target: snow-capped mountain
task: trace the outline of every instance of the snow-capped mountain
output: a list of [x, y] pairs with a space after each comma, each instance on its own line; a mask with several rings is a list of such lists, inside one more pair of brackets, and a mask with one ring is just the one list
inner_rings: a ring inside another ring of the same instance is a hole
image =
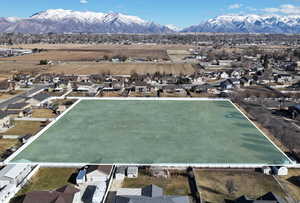
[[31, 17], [22, 19], [18, 18], [0, 18], [0, 32], [8, 32], [31, 33], [70, 33], [172, 33], [174, 31], [166, 26], [160, 25], [152, 22], [148, 22], [138, 17], [126, 15], [119, 13], [102, 13], [86, 11], [86, 12], [58, 9], [52, 9], [40, 12], [33, 15]]
[[184, 32], [227, 32], [234, 33], [232, 32], [239, 33], [300, 33], [300, 16], [290, 16], [268, 15], [256, 15], [225, 15], [219, 16], [215, 18], [210, 19], [198, 25], [192, 26], [187, 28], [182, 31]]
[[169, 25], [164, 25], [167, 27], [172, 30], [177, 32], [181, 31], [181, 28], [177, 27], [178, 26], [171, 24], [167, 24]]

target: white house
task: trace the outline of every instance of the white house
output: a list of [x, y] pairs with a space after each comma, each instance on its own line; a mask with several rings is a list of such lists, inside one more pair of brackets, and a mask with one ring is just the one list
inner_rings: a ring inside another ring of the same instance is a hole
[[2, 188], [0, 191], [0, 203], [4, 203], [8, 202], [12, 195], [14, 195], [16, 190], [16, 185], [14, 184], [9, 184], [7, 185], [6, 185], [3, 187]]
[[22, 184], [24, 184], [24, 181], [26, 178], [30, 173], [32, 169], [32, 167], [28, 165], [6, 165], [0, 172], [0, 203], [5, 203], [9, 202], [10, 198], [16, 194], [18, 190], [17, 187]]
[[9, 184], [13, 184], [17, 185], [21, 183], [27, 175], [31, 172], [32, 168], [30, 165], [7, 165], [7, 166], [3, 168], [0, 172], [0, 188], [4, 186]]
[[131, 166], [127, 168], [127, 177], [130, 178], [137, 178], [138, 176], [138, 167], [132, 166]]
[[96, 188], [92, 198], [92, 203], [101, 203], [104, 197], [107, 187], [106, 182], [97, 182], [95, 186]]
[[88, 166], [87, 172], [86, 175], [86, 181], [89, 182], [98, 182], [107, 181], [109, 178], [111, 174], [113, 167], [110, 165], [103, 165], [99, 166]]

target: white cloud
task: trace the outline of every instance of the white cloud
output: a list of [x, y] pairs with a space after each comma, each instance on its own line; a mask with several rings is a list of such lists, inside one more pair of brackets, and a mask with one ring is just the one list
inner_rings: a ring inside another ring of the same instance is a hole
[[300, 14], [300, 6], [295, 6], [291, 4], [283, 4], [276, 8], [268, 8], [262, 9], [262, 11], [270, 13], [280, 13], [290, 15]]
[[88, 3], [88, 0], [80, 0], [81, 5], [82, 4], [84, 4]]
[[233, 5], [229, 5], [228, 8], [229, 9], [238, 9], [242, 7], [244, 5], [240, 4], [231, 4]]

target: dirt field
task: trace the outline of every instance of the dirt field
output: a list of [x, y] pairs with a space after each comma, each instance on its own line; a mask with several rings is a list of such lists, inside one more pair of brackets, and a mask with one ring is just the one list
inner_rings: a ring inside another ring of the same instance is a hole
[[113, 63], [79, 62], [73, 63], [64, 63], [54, 66], [50, 67], [46, 72], [62, 73], [67, 74], [98, 74], [102, 73], [119, 74], [131, 74], [135, 72], [139, 74], [152, 73], [159, 72], [163, 73], [163, 72], [167, 73], [178, 74], [182, 73], [189, 74], [194, 72], [194, 67], [190, 64], [161, 64], [139, 63]]
[[86, 50], [82, 49], [78, 50], [66, 49], [62, 49], [60, 50], [51, 50], [33, 54], [26, 55], [14, 57], [5, 58], [1, 58], [0, 61], [35, 61], [37, 64], [41, 60], [45, 60], [45, 59], [53, 61], [94, 61], [103, 58], [103, 56], [113, 57], [119, 55], [128, 57], [139, 58], [144, 58], [151, 57], [161, 59], [169, 59], [169, 58], [165, 50], [153, 49], [154, 50], [148, 49], [97, 49], [99, 50], [94, 49]]
[[163, 49], [168, 50], [166, 49], [174, 50], [189, 49], [194, 47], [190, 45], [174, 44], [176, 45], [165, 45], [145, 44], [137, 44], [127, 45], [107, 44], [47, 44], [41, 43], [39, 44], [21, 44], [10, 46], [0, 46], [0, 48], [15, 48], [32, 49], [36, 48], [41, 49]]
[[[224, 202], [224, 199], [228, 199], [232, 200], [237, 198], [243, 195], [246, 195], [250, 198], [257, 198], [262, 195], [266, 193], [271, 191], [280, 196], [285, 198], [285, 194], [277, 183], [272, 176], [266, 176], [261, 173], [242, 171], [221, 171], [197, 170], [196, 173], [196, 177], [198, 182], [198, 186], [202, 197], [205, 201], [213, 203], [219, 203]], [[229, 180], [233, 181], [235, 190], [231, 195], [226, 186], [226, 184]]]

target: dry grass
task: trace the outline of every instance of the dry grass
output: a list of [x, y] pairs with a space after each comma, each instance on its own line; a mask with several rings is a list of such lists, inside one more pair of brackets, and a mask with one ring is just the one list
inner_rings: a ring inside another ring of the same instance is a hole
[[175, 44], [171, 45], [165, 45], [161, 44], [157, 45], [151, 44], [136, 44], [128, 45], [108, 44], [52, 44], [40, 43], [38, 44], [20, 44], [9, 46], [5, 46], [1, 45], [0, 47], [3, 48], [17, 48], [32, 49], [36, 48], [41, 49], [166, 49], [164, 50], [171, 49], [175, 50], [178, 49], [180, 50], [185, 49], [189, 49], [194, 47], [190, 45]]
[[156, 97], [156, 92], [152, 91], [154, 92], [149, 92], [145, 93], [141, 92], [130, 92], [129, 96], [132, 97]]
[[30, 134], [34, 135], [42, 129], [41, 126], [42, 123], [41, 122], [33, 121], [15, 121], [15, 127], [14, 127], [10, 129], [4, 133], [0, 133], [1, 136], [1, 134], [10, 135], [23, 135]]
[[32, 116], [34, 118], [55, 118], [56, 116], [56, 115], [55, 112], [54, 114], [52, 110], [48, 109], [33, 109]]
[[20, 61], [19, 62], [13, 61], [0, 61], [0, 73], [3, 74], [10, 74], [20, 72], [28, 72], [39, 73], [43, 71], [47, 70], [48, 67], [51, 67], [49, 66], [41, 66], [37, 64], [37, 62], [28, 61], [24, 62]]
[[[198, 182], [198, 186], [202, 197], [205, 201], [213, 203], [219, 203], [224, 202], [224, 199], [229, 199], [233, 200], [243, 195], [246, 195], [251, 198], [257, 198], [262, 195], [266, 193], [271, 191], [283, 197], [285, 197], [283, 192], [280, 187], [277, 183], [272, 176], [267, 176], [260, 173], [243, 171], [219, 171], [197, 170], [196, 173], [196, 177]], [[229, 194], [228, 190], [226, 188], [226, 181], [233, 180], [236, 190], [233, 194]]]
[[19, 196], [29, 192], [40, 190], [53, 190], [63, 186], [67, 184], [71, 184], [69, 180], [72, 175], [76, 170], [77, 169], [71, 168], [40, 168], [37, 174], [30, 180], [29, 184], [25, 185], [18, 193], [17, 196]]
[[300, 177], [300, 170], [298, 169], [289, 169], [289, 173], [288, 176], [284, 176], [278, 177], [278, 178], [282, 185], [286, 188], [289, 193], [295, 200], [300, 201], [300, 180], [296, 181], [295, 178], [296, 177]]
[[164, 178], [157, 178], [149, 176], [143, 174], [139, 174], [139, 176], [140, 177], [131, 179], [127, 178], [124, 181], [122, 187], [125, 188], [139, 188], [150, 185], [150, 184], [154, 184], [164, 189], [164, 194], [167, 195], [189, 195], [190, 193], [188, 181], [186, 177], [182, 176], [170, 176], [172, 177], [166, 179]]
[[178, 74], [177, 75], [181, 73], [188, 74], [194, 73], [195, 69], [191, 64], [164, 64], [142, 63], [107, 63], [85, 62], [79, 62], [73, 63], [64, 63], [53, 66], [49, 68], [47, 72], [55, 73], [74, 74], [96, 74], [107, 73], [119, 75], [126, 75], [131, 74], [135, 72], [139, 74], [154, 73], [156, 72]]
[[20, 142], [16, 139], [0, 139], [0, 154], [2, 154], [8, 149], [14, 146], [16, 146], [20, 144]]
[[121, 91], [103, 91], [102, 95], [100, 94], [99, 93], [98, 97], [120, 97], [121, 95]]
[[12, 91], [7, 93], [0, 93], [0, 100], [8, 99], [17, 95], [18, 94], [20, 94], [24, 92], [25, 91], [19, 90], [14, 90], [16, 91]]

